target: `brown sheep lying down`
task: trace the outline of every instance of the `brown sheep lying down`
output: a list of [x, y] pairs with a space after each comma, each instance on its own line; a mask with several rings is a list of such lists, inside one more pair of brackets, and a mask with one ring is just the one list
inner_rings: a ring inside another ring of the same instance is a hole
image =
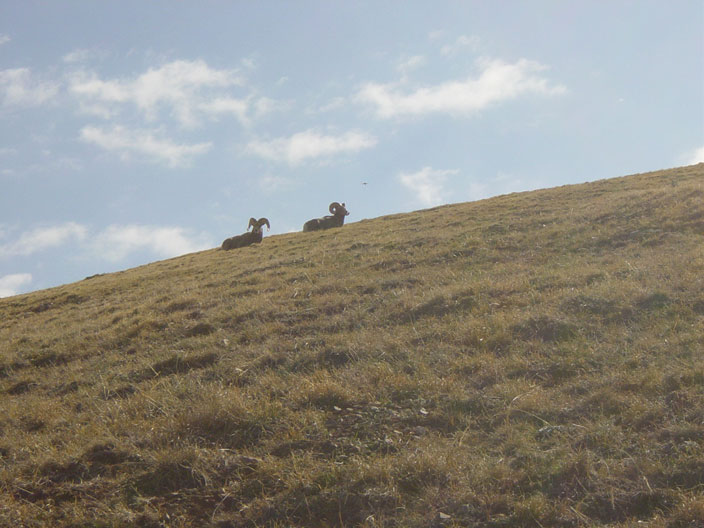
[[[268, 231], [270, 228], [270, 224], [267, 218], [260, 218], [258, 221], [254, 218], [250, 218], [246, 233], [229, 238], [223, 241], [220, 249], [227, 250], [248, 246], [262, 241], [263, 235], [262, 229], [263, 225], [266, 225]], [[250, 227], [253, 229], [249, 232]]]

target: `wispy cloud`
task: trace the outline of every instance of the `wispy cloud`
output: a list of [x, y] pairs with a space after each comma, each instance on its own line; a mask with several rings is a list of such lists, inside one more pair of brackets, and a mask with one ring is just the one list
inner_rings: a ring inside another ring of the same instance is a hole
[[[10, 257], [25, 257], [62, 246], [73, 245], [71, 250], [74, 254], [101, 258], [110, 261], [119, 261], [138, 251], [143, 251], [159, 257], [166, 258], [209, 248], [213, 246], [208, 233], [195, 233], [188, 229], [176, 226], [159, 226], [136, 224], [108, 226], [100, 231], [96, 231], [76, 222], [67, 222], [56, 225], [39, 227], [20, 233], [15, 240], [0, 244], [0, 258]], [[0, 240], [9, 238], [12, 231], [0, 225]]]
[[314, 109], [309, 110], [309, 113], [320, 113], [332, 111], [340, 109], [344, 107], [348, 101], [346, 97], [338, 96], [333, 98], [326, 103]]
[[692, 165], [704, 162], [704, 145], [690, 152], [685, 158], [685, 165]]
[[199, 124], [202, 117], [206, 115], [234, 113], [239, 119], [245, 114], [241, 106], [248, 101], [232, 99], [226, 90], [236, 86], [242, 86], [244, 81], [235, 70], [225, 70], [212, 68], [202, 60], [189, 61], [185, 60], [178, 60], [166, 64], [158, 68], [152, 68], [134, 78], [102, 80], [96, 74], [79, 71], [72, 74], [69, 82], [71, 92], [89, 106], [107, 106], [111, 113], [116, 113], [116, 107], [127, 105], [135, 106], [147, 120], [155, 120], [160, 111], [164, 110], [182, 126], [194, 126]]
[[416, 172], [410, 173], [399, 173], [398, 178], [401, 184], [414, 193], [418, 202], [422, 205], [429, 207], [443, 203], [444, 186], [447, 176], [457, 174], [459, 170], [440, 170], [427, 166]]
[[268, 160], [287, 163], [293, 166], [312, 159], [325, 158], [339, 154], [355, 152], [375, 146], [377, 142], [376, 138], [363, 132], [352, 131], [339, 135], [326, 135], [313, 130], [309, 130], [284, 138], [279, 138], [268, 141], [257, 140], [249, 142], [245, 148], [245, 152]]
[[213, 245], [206, 234], [197, 235], [182, 227], [137, 225], [114, 225], [110, 226], [95, 236], [91, 243], [92, 250], [102, 258], [112, 261], [118, 261], [137, 251], [148, 251], [162, 258], [168, 258], [210, 248]]
[[0, 298], [16, 295], [21, 291], [22, 287], [28, 284], [32, 281], [32, 275], [28, 273], [21, 273], [19, 274], [11, 274], [0, 277]]
[[249, 119], [247, 115], [252, 105], [249, 99], [239, 99], [228, 97], [218, 97], [209, 101], [205, 101], [197, 105], [197, 109], [202, 112], [214, 116], [225, 115], [229, 114], [237, 118], [243, 124], [249, 124]]
[[145, 156], [155, 162], [163, 163], [172, 168], [191, 166], [194, 158], [207, 152], [211, 149], [212, 143], [208, 142], [193, 144], [179, 144], [169, 139], [159, 138], [155, 131], [145, 130], [131, 130], [122, 126], [116, 125], [109, 129], [105, 129], [93, 126], [86, 126], [81, 129], [80, 137], [83, 141], [97, 145], [105, 150], [117, 152], [124, 160], [135, 154]]
[[491, 105], [529, 94], [548, 95], [560, 95], [566, 92], [565, 86], [553, 83], [539, 74], [548, 68], [540, 63], [524, 59], [511, 64], [498, 60], [483, 60], [478, 63], [480, 71], [479, 76], [457, 81], [450, 81], [404, 93], [398, 83], [390, 84], [367, 83], [359, 92], [357, 97], [360, 101], [375, 106], [378, 117], [387, 118], [408, 115], [419, 115], [433, 113], [470, 114]]
[[473, 36], [462, 35], [453, 42], [442, 47], [440, 51], [443, 56], [450, 56], [464, 50], [469, 50], [473, 51], [478, 48], [480, 41], [479, 37]]
[[523, 178], [519, 175], [499, 171], [493, 176], [486, 176], [470, 180], [467, 184], [467, 199], [472, 201], [479, 200], [507, 193], [524, 191], [539, 188], [544, 185], [539, 178], [530, 180]]
[[416, 69], [425, 64], [426, 60], [425, 56], [421, 55], [414, 55], [416, 56], [407, 57], [401, 60], [397, 65], [396, 69], [404, 76], [405, 76], [411, 71]]
[[52, 99], [58, 94], [59, 88], [59, 83], [51, 81], [45, 81], [37, 79], [32, 73], [29, 68], [15, 68], [13, 69], [0, 70], [0, 100], [4, 106], [35, 106], [40, 105]]
[[431, 42], [432, 41], [438, 40], [444, 37], [446, 33], [446, 30], [440, 29], [436, 30], [433, 30], [428, 33], [428, 38]]
[[278, 193], [290, 191], [291, 187], [296, 186], [296, 180], [292, 178], [278, 175], [265, 174], [257, 179], [260, 189], [264, 192], [268, 194]]
[[5, 34], [0, 34], [0, 45], [1, 45], [5, 44], [11, 41], [11, 37]]
[[92, 59], [100, 58], [104, 58], [107, 54], [106, 52], [98, 49], [82, 49], [76, 49], [66, 54], [62, 58], [63, 62], [70, 64], [73, 64], [86, 62]]
[[17, 154], [17, 149], [10, 147], [0, 147], [0, 157], [15, 155]]
[[0, 245], [0, 257], [27, 256], [51, 248], [60, 246], [71, 241], [81, 241], [85, 239], [87, 235], [87, 228], [80, 224], [73, 222], [68, 222], [63, 224], [52, 226], [41, 227], [22, 233], [16, 241], [11, 243]]

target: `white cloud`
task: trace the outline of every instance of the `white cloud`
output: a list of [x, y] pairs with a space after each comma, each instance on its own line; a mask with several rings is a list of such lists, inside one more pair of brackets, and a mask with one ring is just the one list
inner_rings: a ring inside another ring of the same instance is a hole
[[337, 154], [355, 152], [375, 146], [377, 142], [376, 138], [365, 133], [352, 131], [337, 136], [321, 134], [313, 130], [308, 130], [293, 135], [287, 138], [279, 138], [268, 141], [261, 141], [257, 140], [249, 142], [245, 148], [245, 152], [273, 161], [284, 162], [294, 166], [311, 159], [320, 158], [326, 158]]
[[128, 159], [133, 154], [141, 154], [154, 161], [164, 163], [170, 167], [187, 167], [191, 165], [195, 157], [203, 154], [211, 149], [213, 143], [178, 144], [168, 139], [157, 138], [154, 131], [146, 130], [131, 130], [121, 126], [115, 126], [110, 129], [103, 129], [92, 126], [87, 126], [81, 129], [80, 138], [84, 141], [95, 144], [106, 150], [114, 151], [120, 154], [123, 159]]
[[692, 165], [704, 162], [704, 145], [690, 152], [686, 158], [685, 165]]
[[567, 89], [562, 85], [554, 85], [538, 74], [547, 67], [526, 59], [522, 59], [511, 65], [500, 60], [479, 60], [480, 73], [478, 77], [457, 81], [450, 81], [437, 85], [418, 89], [409, 93], [402, 93], [396, 84], [385, 84], [369, 83], [362, 88], [358, 94], [358, 100], [374, 105], [380, 118], [389, 118], [405, 115], [419, 115], [431, 113], [470, 114], [498, 102], [514, 99], [524, 94], [559, 95], [565, 93]]
[[[224, 90], [231, 87], [243, 85], [243, 80], [234, 70], [220, 70], [209, 67], [203, 60], [188, 61], [178, 60], [149, 70], [134, 78], [105, 80], [99, 79], [96, 75], [83, 72], [75, 72], [70, 81], [71, 91], [89, 105], [107, 105], [111, 106], [132, 105], [138, 108], [148, 120], [155, 120], [160, 109], [165, 109], [183, 126], [198, 126], [201, 114], [233, 113], [233, 103], [236, 99], [231, 99]], [[236, 115], [240, 115], [242, 111], [238, 108]], [[212, 103], [219, 100], [219, 106]]]
[[281, 111], [285, 110], [288, 106], [285, 102], [279, 101], [266, 97], [260, 97], [252, 104], [255, 114], [259, 117], [268, 114], [274, 111]]
[[[0, 258], [7, 257], [28, 256], [39, 252], [71, 243], [77, 243], [75, 251], [98, 256], [110, 261], [119, 261], [135, 251], [148, 251], [160, 257], [166, 258], [209, 248], [213, 246], [207, 234], [195, 234], [184, 228], [172, 226], [156, 226], [132, 224], [128, 225], [112, 225], [97, 233], [90, 233], [86, 226], [73, 222], [67, 222], [60, 225], [41, 227], [21, 233], [16, 240], [0, 245]], [[9, 230], [0, 225], [0, 240], [8, 238]]]
[[446, 45], [441, 48], [441, 54], [447, 56], [453, 55], [465, 49], [476, 50], [478, 46], [480, 41], [479, 37], [475, 36], [470, 36], [462, 35], [456, 39], [453, 43]]
[[480, 200], [491, 196], [492, 189], [488, 183], [474, 181], [476, 182], [470, 182], [468, 188], [468, 200], [473, 201]]
[[206, 102], [201, 102], [197, 108], [207, 114], [215, 116], [222, 114], [230, 114], [236, 117], [243, 125], [247, 125], [249, 121], [247, 114], [250, 107], [250, 102], [246, 99], [238, 99], [227, 97], [219, 97]]
[[428, 166], [419, 171], [412, 173], [400, 173], [398, 176], [399, 181], [416, 195], [416, 199], [424, 206], [430, 207], [439, 204], [443, 202], [443, 187], [446, 180], [446, 176], [456, 174], [460, 171], [456, 170], [438, 170]]
[[246, 68], [251, 70], [256, 68], [256, 60], [252, 57], [247, 57], [249, 58], [244, 58], [241, 60], [241, 64]]
[[90, 56], [90, 52], [85, 49], [78, 49], [64, 55], [62, 58], [63, 61], [67, 63], [83, 62]]
[[6, 44], [6, 43], [10, 42], [11, 38], [7, 35], [3, 34], [0, 34], [0, 45]]
[[524, 176], [499, 171], [493, 176], [485, 177], [480, 180], [476, 179], [469, 182], [467, 189], [467, 199], [474, 201], [504, 194], [528, 191], [546, 187], [549, 184], [540, 178], [533, 178], [529, 179]]
[[70, 64], [81, 63], [86, 62], [92, 59], [98, 59], [106, 57], [107, 53], [103, 51], [96, 49], [76, 49], [62, 56], [63, 62]]
[[422, 55], [416, 55], [411, 57], [406, 58], [399, 62], [397, 69], [401, 74], [405, 76], [411, 71], [416, 69], [426, 63], [426, 57]]
[[184, 228], [178, 227], [167, 227], [140, 225], [111, 225], [96, 236], [92, 243], [93, 251], [103, 258], [112, 261], [118, 261], [123, 259], [133, 252], [147, 250], [163, 258], [168, 258], [210, 248], [212, 244], [206, 235], [194, 235]]
[[0, 70], [0, 99], [5, 106], [15, 105], [22, 106], [35, 106], [43, 104], [56, 96], [59, 89], [58, 83], [38, 80], [32, 74], [29, 68], [17, 68], [13, 69]]
[[32, 280], [32, 275], [28, 273], [21, 273], [19, 274], [11, 274], [0, 277], [0, 298], [12, 296], [18, 294], [24, 285], [29, 284]]
[[290, 188], [296, 184], [296, 180], [282, 176], [277, 176], [266, 174], [256, 179], [262, 191], [269, 194], [290, 190]]
[[38, 228], [22, 233], [16, 241], [8, 244], [0, 245], [0, 257], [15, 256], [27, 256], [54, 247], [60, 246], [72, 240], [76, 240], [80, 241], [84, 240], [87, 234], [87, 230], [85, 226], [74, 222], [68, 222], [60, 225]]
[[342, 108], [346, 105], [347, 101], [345, 97], [338, 96], [333, 98], [328, 102], [316, 108], [309, 111], [309, 113], [320, 113], [332, 111]]

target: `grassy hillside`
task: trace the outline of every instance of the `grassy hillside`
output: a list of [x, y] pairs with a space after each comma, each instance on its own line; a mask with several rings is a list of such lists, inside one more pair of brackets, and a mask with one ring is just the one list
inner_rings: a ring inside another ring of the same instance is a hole
[[0, 526], [145, 527], [365, 526], [369, 527], [640, 526], [697, 527], [704, 518], [704, 164], [695, 166], [465, 203], [353, 223], [332, 231], [268, 236], [261, 245], [227, 252], [211, 250], [0, 301]]

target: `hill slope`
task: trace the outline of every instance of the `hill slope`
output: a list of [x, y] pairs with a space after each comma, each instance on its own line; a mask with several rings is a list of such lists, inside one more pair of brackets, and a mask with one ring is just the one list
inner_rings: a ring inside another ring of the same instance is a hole
[[700, 526], [704, 509], [704, 163], [696, 166], [502, 197], [352, 223], [338, 230], [270, 236], [259, 246], [227, 252], [211, 250], [0, 301], [0, 526], [584, 526], [600, 525]]

